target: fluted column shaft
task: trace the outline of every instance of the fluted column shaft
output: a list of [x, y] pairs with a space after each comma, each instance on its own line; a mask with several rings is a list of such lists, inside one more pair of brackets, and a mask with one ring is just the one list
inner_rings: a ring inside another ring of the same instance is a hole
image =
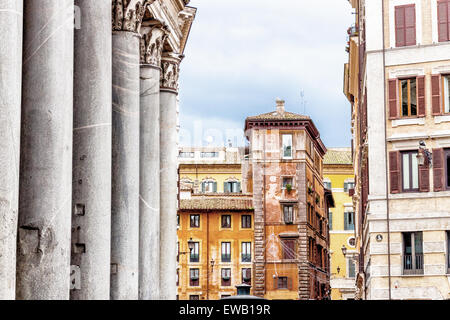
[[16, 275], [16, 245], [18, 212], [19, 180], [20, 136], [21, 101], [22, 73], [22, 48], [23, 0], [0, 0], [0, 122], [0, 242], [0, 300], [10, 300], [15, 298]]
[[74, 4], [73, 0], [26, 0], [24, 4], [24, 30], [23, 75], [20, 189], [17, 262], [17, 299], [69, 299], [70, 250], [72, 183], [72, 141], [73, 119], [73, 82]]
[[177, 235], [177, 174], [177, 103], [179, 66], [180, 60], [178, 55], [165, 55], [162, 59], [162, 72], [160, 102], [160, 159], [161, 163], [160, 182], [160, 203], [161, 207], [160, 218], [160, 226], [161, 230], [160, 243], [160, 269], [165, 271], [160, 273], [160, 298], [164, 300], [175, 300], [177, 292], [176, 281], [176, 257]]
[[143, 28], [141, 42], [140, 111], [140, 198], [139, 261], [139, 300], [159, 300], [160, 248], [160, 136], [160, 96], [161, 54], [166, 35], [164, 30], [159, 26], [150, 28]]
[[93, 1], [75, 0], [81, 19], [80, 29], [75, 30], [75, 66], [74, 89], [73, 185], [72, 242], [72, 251], [71, 256], [72, 272], [80, 272], [72, 281], [71, 299], [110, 299], [111, 212], [111, 152], [112, 90], [111, 86], [112, 76], [112, 65], [111, 0], [99, 0]]

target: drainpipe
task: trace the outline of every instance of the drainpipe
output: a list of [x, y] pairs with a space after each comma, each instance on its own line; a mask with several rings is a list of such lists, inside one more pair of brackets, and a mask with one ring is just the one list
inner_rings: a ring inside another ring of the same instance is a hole
[[382, 0], [382, 27], [383, 49], [383, 77], [384, 99], [384, 119], [385, 141], [384, 140], [385, 148], [385, 164], [386, 190], [386, 209], [387, 229], [388, 251], [388, 271], [389, 293], [389, 300], [392, 300], [391, 291], [391, 270], [390, 237], [390, 218], [389, 197], [389, 193], [388, 184], [389, 180], [388, 155], [388, 151], [386, 139], [387, 137], [387, 127], [386, 118], [387, 110], [386, 97], [386, 57], [385, 34], [385, 0]]

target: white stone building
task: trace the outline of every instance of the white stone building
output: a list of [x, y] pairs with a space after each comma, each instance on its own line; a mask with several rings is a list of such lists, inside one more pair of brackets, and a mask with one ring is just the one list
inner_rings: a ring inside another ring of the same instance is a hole
[[355, 173], [357, 180], [354, 200], [357, 219], [357, 241], [360, 251], [357, 299], [450, 299], [449, 255], [450, 221], [450, 94], [450, 0], [348, 0], [356, 13], [356, 24], [349, 31], [349, 45], [350, 59], [346, 69], [345, 92], [352, 104]]

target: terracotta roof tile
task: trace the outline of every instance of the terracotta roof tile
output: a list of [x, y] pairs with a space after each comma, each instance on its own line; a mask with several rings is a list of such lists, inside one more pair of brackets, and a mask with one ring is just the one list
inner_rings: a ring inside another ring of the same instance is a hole
[[325, 165], [330, 164], [347, 164], [351, 165], [352, 163], [352, 158], [351, 149], [349, 148], [329, 148], [327, 152], [324, 157], [324, 163]]
[[251, 198], [247, 197], [209, 197], [203, 196], [199, 197], [195, 196], [190, 199], [180, 200], [180, 210], [253, 210], [253, 202]]
[[247, 117], [247, 120], [308, 120], [311, 118], [310, 117], [294, 113], [289, 112], [285, 112], [281, 114], [275, 111], [270, 112], [254, 116]]

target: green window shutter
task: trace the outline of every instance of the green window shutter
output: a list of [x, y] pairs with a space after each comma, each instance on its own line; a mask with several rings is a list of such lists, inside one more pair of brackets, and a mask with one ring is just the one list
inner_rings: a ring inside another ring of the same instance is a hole
[[213, 192], [216, 193], [217, 191], [217, 182], [214, 182], [213, 185]]
[[205, 183], [203, 182], [202, 181], [201, 186], [202, 193], [205, 193]]
[[241, 191], [241, 182], [238, 182], [237, 185], [237, 192], [240, 193]]
[[345, 212], [344, 215], [344, 230], [348, 230], [349, 226], [348, 227], [349, 216], [349, 212]]
[[223, 191], [224, 189], [224, 193], [230, 192], [228, 190], [228, 183], [226, 182], [224, 182], [223, 187], [224, 185]]
[[329, 212], [329, 230], [332, 230], [333, 214], [332, 212]]

